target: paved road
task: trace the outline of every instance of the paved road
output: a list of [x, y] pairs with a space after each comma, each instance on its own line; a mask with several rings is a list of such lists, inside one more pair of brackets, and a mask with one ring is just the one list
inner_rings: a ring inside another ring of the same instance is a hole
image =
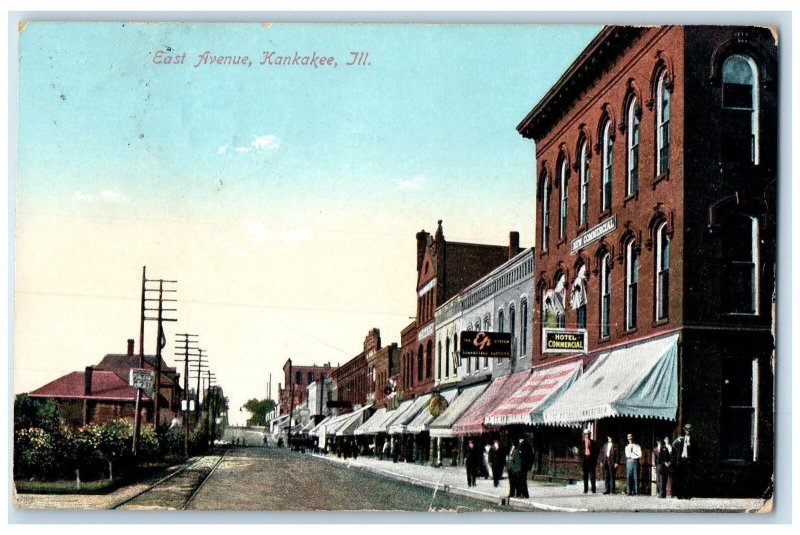
[[492, 504], [469, 498], [438, 492], [434, 495], [432, 490], [331, 463], [311, 456], [282, 449], [254, 447], [250, 448], [232, 448], [187, 509], [206, 510], [306, 511], [320, 510], [337, 511], [381, 510], [386, 511], [418, 511], [441, 510], [466, 512], [473, 511], [497, 511], [508, 510]]

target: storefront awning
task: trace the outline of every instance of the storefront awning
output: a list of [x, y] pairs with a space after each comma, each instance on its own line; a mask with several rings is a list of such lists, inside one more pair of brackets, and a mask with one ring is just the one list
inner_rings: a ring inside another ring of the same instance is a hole
[[543, 413], [564, 392], [580, 377], [582, 368], [582, 361], [574, 361], [566, 364], [530, 370], [528, 377], [521, 386], [492, 410], [485, 418], [484, 424], [488, 426], [501, 426], [515, 424], [540, 424], [544, 422]]
[[426, 410], [428, 404], [431, 398], [431, 394], [425, 394], [414, 399], [410, 407], [400, 416], [394, 419], [388, 429], [390, 434], [402, 434], [408, 432], [407, 426], [421, 411]]
[[309, 433], [312, 436], [320, 436], [320, 431], [326, 426], [328, 422], [330, 422], [333, 417], [331, 416], [327, 416], [311, 429]]
[[495, 378], [486, 390], [454, 424], [452, 428], [454, 435], [475, 435], [484, 433], [489, 430], [483, 423], [486, 416], [522, 385], [531, 373], [527, 370]]
[[330, 436], [333, 435], [340, 435], [354, 420], [362, 421], [365, 411], [373, 406], [370, 404], [351, 412], [337, 416], [326, 425], [326, 435]]
[[387, 411], [385, 407], [381, 407], [365, 422], [353, 431], [353, 435], [365, 435], [376, 434], [383, 431], [378, 431], [388, 418], [390, 417], [391, 413]]
[[677, 378], [678, 334], [674, 333], [657, 339], [636, 343], [601, 354], [596, 361], [563, 395], [543, 412], [544, 423], [556, 425], [576, 425], [596, 419], [621, 416], [675, 420], [677, 409]]
[[352, 435], [354, 430], [362, 424], [370, 416], [368, 411], [373, 405], [369, 404], [357, 410], [352, 413], [350, 413], [349, 418], [345, 419], [343, 423], [339, 425], [335, 432], [336, 436]]
[[[426, 405], [406, 426], [406, 432], [415, 434], [423, 432], [428, 430], [430, 424], [434, 421], [435, 417], [430, 413], [430, 400], [434, 398], [431, 396]], [[456, 387], [451, 389], [442, 391], [439, 395], [443, 397], [449, 406], [457, 396], [457, 391]]]
[[488, 387], [488, 383], [484, 383], [470, 386], [461, 391], [445, 411], [430, 424], [429, 428], [431, 437], [440, 437], [444, 438], [454, 436], [452, 426]]

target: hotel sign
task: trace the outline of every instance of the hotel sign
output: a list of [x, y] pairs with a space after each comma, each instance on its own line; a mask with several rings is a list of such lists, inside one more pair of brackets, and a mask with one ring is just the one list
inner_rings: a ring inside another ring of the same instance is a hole
[[617, 224], [616, 215], [615, 215], [592, 228], [588, 230], [583, 234], [571, 241], [571, 254], [577, 253], [580, 249], [584, 248], [589, 244], [616, 230]]
[[461, 359], [476, 357], [503, 358], [511, 358], [511, 333], [506, 333], [490, 332], [462, 331], [460, 335], [460, 345], [461, 349], [460, 354]]
[[584, 329], [559, 329], [543, 328], [543, 338], [544, 342], [543, 353], [588, 353], [588, 346], [587, 331]]

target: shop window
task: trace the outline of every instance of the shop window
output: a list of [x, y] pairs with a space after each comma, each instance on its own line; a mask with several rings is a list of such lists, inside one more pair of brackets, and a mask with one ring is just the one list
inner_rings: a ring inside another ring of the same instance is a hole
[[733, 55], [725, 60], [722, 71], [722, 106], [721, 143], [723, 160], [727, 162], [758, 164], [758, 126], [759, 96], [756, 64], [749, 56]]

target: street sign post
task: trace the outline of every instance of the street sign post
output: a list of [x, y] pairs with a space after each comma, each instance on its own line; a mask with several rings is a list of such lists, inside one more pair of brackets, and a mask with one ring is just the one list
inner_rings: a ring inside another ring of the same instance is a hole
[[151, 370], [141, 369], [137, 369], [130, 369], [129, 380], [129, 385], [145, 391], [148, 395], [152, 396], [153, 388], [153, 373]]

